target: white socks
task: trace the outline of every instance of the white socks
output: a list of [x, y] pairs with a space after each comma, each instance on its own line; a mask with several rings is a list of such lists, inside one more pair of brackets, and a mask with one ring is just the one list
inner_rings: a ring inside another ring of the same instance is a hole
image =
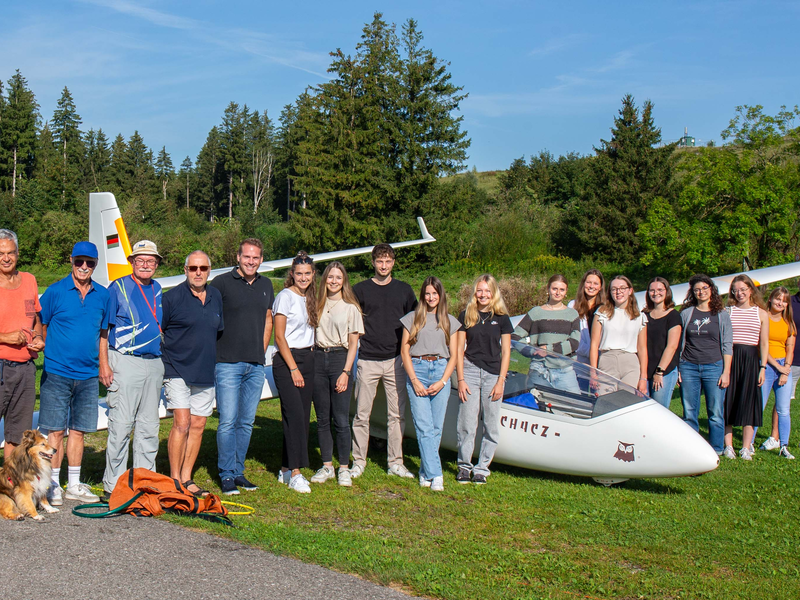
[[80, 476], [81, 466], [68, 466], [68, 487], [72, 487], [77, 486], [80, 482]]
[[52, 482], [54, 482], [56, 486], [60, 486], [60, 468], [52, 468], [51, 471], [51, 478]]

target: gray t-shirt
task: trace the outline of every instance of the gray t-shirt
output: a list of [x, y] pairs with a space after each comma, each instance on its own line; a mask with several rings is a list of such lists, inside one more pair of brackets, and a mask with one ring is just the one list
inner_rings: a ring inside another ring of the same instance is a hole
[[684, 348], [682, 360], [699, 365], [712, 364], [722, 360], [722, 353], [720, 343], [719, 315], [714, 315], [709, 311], [701, 311], [694, 307], [692, 319], [686, 326]]
[[[425, 326], [418, 332], [416, 343], [410, 347], [410, 352], [411, 356], [438, 355], [446, 358], [450, 357], [449, 346], [442, 330], [438, 328], [435, 313], [428, 313]], [[414, 311], [411, 311], [399, 320], [407, 331], [411, 331], [414, 321]], [[460, 323], [454, 316], [448, 315], [450, 328], [449, 332], [451, 336], [463, 328]]]

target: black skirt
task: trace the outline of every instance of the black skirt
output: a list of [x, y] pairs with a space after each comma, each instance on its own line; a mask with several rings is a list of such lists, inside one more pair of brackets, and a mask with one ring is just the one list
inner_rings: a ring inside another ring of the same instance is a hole
[[760, 363], [759, 346], [740, 344], [734, 344], [730, 380], [726, 393], [725, 404], [725, 424], [733, 426], [749, 426], [760, 427], [762, 423], [762, 416], [763, 412], [761, 391], [758, 382]]

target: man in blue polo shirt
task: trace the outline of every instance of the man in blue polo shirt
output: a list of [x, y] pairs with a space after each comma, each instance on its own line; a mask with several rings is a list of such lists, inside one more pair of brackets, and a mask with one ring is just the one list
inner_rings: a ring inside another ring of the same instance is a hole
[[62, 505], [62, 493], [59, 476], [64, 453], [63, 440], [66, 428], [71, 431], [67, 441], [68, 481], [65, 498], [86, 502], [95, 502], [99, 499], [80, 479], [81, 464], [84, 451], [84, 434], [96, 431], [98, 418], [99, 376], [106, 381], [110, 375], [108, 364], [100, 361], [100, 346], [106, 348], [110, 316], [108, 311], [109, 293], [103, 286], [93, 282], [91, 278], [97, 263], [98, 253], [96, 246], [90, 242], [78, 242], [73, 248], [71, 260], [72, 273], [48, 288], [41, 298], [43, 331], [46, 340], [44, 365], [40, 389], [39, 429], [48, 435], [48, 443], [56, 449], [52, 462], [52, 483], [48, 493], [48, 501], [55, 506]]
[[217, 335], [223, 330], [222, 295], [218, 289], [207, 285], [211, 261], [205, 252], [198, 250], [188, 254], [185, 263], [186, 281], [164, 294], [162, 326], [164, 337], [162, 360], [164, 364], [164, 383], [167, 406], [173, 413], [173, 423], [168, 440], [168, 449], [171, 477], [181, 482], [189, 492], [199, 497], [210, 494], [192, 481], [192, 470], [199, 451], [207, 418], [212, 413], [215, 396], [214, 379]]
[[104, 492], [110, 496], [118, 479], [127, 468], [131, 433], [135, 426], [133, 445], [133, 467], [154, 471], [158, 445], [159, 421], [158, 408], [163, 382], [164, 366], [161, 360], [161, 323], [162, 316], [161, 285], [152, 279], [162, 258], [152, 240], [143, 240], [134, 244], [128, 259], [133, 268], [133, 272], [112, 282], [109, 287], [111, 320], [108, 342], [108, 362], [113, 372], [113, 378], [108, 388], [107, 402], [109, 409], [108, 437], [106, 453], [106, 466], [103, 480]]

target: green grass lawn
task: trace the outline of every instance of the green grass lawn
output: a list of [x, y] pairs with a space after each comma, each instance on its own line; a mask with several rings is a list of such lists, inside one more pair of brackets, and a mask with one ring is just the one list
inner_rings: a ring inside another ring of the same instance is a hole
[[[373, 450], [367, 470], [348, 490], [333, 483], [312, 486], [311, 495], [299, 495], [276, 482], [282, 439], [278, 401], [266, 401], [259, 407], [246, 472], [261, 489], [232, 498], [257, 508], [254, 516], [233, 517], [235, 529], [186, 518], [169, 517], [182, 525], [203, 529], [279, 554], [291, 556], [420, 595], [441, 598], [741, 598], [800, 598], [797, 545], [800, 541], [800, 461], [781, 460], [775, 452], [757, 452], [754, 461], [724, 461], [718, 470], [700, 477], [633, 481], [607, 489], [587, 479], [543, 473], [495, 465], [487, 486], [457, 485], [454, 453], [444, 451], [445, 491], [437, 494], [420, 488], [416, 481], [386, 476], [385, 452]], [[215, 431], [217, 420], [210, 418], [194, 480], [217, 492]], [[85, 478], [96, 483], [102, 479], [106, 433], [90, 434], [84, 465]], [[157, 470], [168, 473], [166, 439], [172, 420], [163, 420]], [[405, 440], [406, 464], [416, 472], [419, 462], [415, 441]], [[312, 467], [320, 466], [315, 427], [312, 421]], [[769, 434], [769, 425], [760, 429], [758, 444]], [[680, 413], [680, 401], [675, 397], [672, 408]]]

